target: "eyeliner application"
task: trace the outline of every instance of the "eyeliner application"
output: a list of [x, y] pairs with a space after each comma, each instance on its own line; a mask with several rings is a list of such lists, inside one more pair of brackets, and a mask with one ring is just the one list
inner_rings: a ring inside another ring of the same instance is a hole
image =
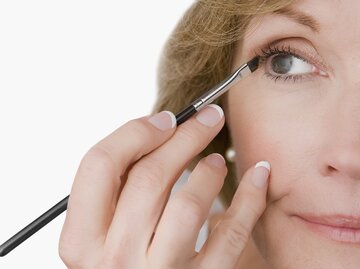
[[259, 64], [259, 57], [256, 57], [244, 64], [229, 76], [217, 85], [205, 93], [200, 97], [193, 102], [179, 113], [176, 115], [177, 125], [181, 124], [194, 114], [199, 111], [208, 104], [212, 102], [223, 94], [238, 81], [242, 78], [245, 77], [253, 72], [258, 68]]
[[[256, 57], [244, 64], [229, 76], [217, 85], [205, 93], [176, 115], [177, 125], [180, 125], [196, 113], [219, 97], [238, 81], [255, 71], [259, 65], [259, 57]], [[6, 241], [0, 246], [0, 256], [4, 256], [15, 248], [39, 230], [63, 212], [67, 209], [69, 195], [68, 195], [51, 208]]]

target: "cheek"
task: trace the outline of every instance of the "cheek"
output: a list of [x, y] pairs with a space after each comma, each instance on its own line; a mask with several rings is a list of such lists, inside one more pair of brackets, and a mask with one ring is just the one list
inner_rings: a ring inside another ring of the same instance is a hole
[[266, 160], [270, 162], [272, 166], [268, 196], [269, 202], [275, 201], [280, 199], [291, 192], [303, 175], [309, 165], [309, 159], [307, 155], [311, 154], [315, 139], [316, 121], [309, 111], [301, 105], [299, 99], [296, 99], [294, 95], [283, 96], [277, 95], [276, 97], [262, 96], [254, 91], [250, 94], [245, 95], [239, 93], [242, 91], [233, 91], [232, 95], [229, 95], [229, 116], [233, 145], [237, 153], [237, 160], [236, 164], [238, 179], [240, 179], [245, 171], [252, 165], [261, 160]]
[[[292, 232], [292, 227], [289, 223], [287, 215], [291, 213], [291, 200], [300, 201], [295, 198], [301, 196], [302, 187], [305, 183], [304, 179], [309, 167], [313, 166], [310, 156], [314, 150], [319, 134], [315, 134], [317, 122], [305, 106], [301, 106], [298, 99], [294, 101], [294, 95], [271, 97], [261, 96], [254, 92], [245, 96], [236, 96], [235, 92], [229, 98], [229, 113], [230, 129], [234, 147], [237, 153], [236, 165], [237, 169], [237, 178], [241, 179], [244, 172], [252, 165], [261, 160], [268, 160], [272, 165], [267, 200], [267, 208], [254, 229], [253, 236], [257, 246], [265, 259], [272, 263], [271, 259], [279, 259], [274, 264], [278, 262], [291, 264], [295, 260], [284, 261], [277, 253], [286, 253], [289, 245], [296, 246], [300, 242], [296, 242], [296, 238], [301, 238]], [[279, 233], [285, 235], [289, 238], [293, 238], [294, 242], [285, 243], [278, 238]]]

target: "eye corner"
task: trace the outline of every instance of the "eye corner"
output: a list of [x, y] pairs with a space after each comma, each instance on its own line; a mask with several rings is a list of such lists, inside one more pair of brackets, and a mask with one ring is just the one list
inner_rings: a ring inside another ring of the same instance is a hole
[[330, 75], [326, 72], [322, 71], [324, 70], [319, 70], [319, 75], [323, 76], [324, 77], [330, 77]]
[[316, 67], [314, 68], [316, 68], [315, 73], [316, 74], [322, 77], [326, 78], [330, 78], [330, 73], [323, 70], [323, 69]]

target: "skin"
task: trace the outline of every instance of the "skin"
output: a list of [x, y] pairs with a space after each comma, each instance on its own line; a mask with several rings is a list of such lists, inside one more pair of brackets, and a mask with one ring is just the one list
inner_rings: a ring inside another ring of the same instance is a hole
[[[234, 69], [254, 56], [253, 50], [265, 43], [283, 38], [282, 43], [324, 62], [326, 66], [311, 63], [317, 70], [312, 78], [305, 78], [300, 81], [275, 81], [263, 75], [270, 68], [262, 66], [256, 72], [229, 91], [227, 95], [228, 106], [225, 110], [227, 122], [230, 127], [234, 148], [237, 153], [236, 160], [237, 174], [240, 181], [245, 169], [259, 159], [267, 159], [272, 165], [267, 200], [267, 207], [254, 228], [252, 236], [256, 246], [249, 244], [249, 252], [243, 256], [238, 268], [283, 269], [321, 268], [334, 269], [344, 268], [351, 269], [359, 268], [360, 260], [360, 245], [336, 242], [312, 232], [298, 221], [292, 215], [306, 212], [316, 214], [354, 213], [360, 216], [360, 63], [360, 18], [358, 14], [360, 7], [360, 1], [306, 0], [297, 2], [291, 6], [315, 18], [320, 28], [319, 32], [314, 32], [309, 28], [281, 15], [270, 14], [255, 19], [250, 26], [242, 47], [237, 48], [233, 64]], [[259, 260], [264, 259], [268, 265], [251, 263], [249, 256], [257, 256]]]
[[[234, 269], [245, 248], [253, 227], [265, 208], [269, 172], [267, 168], [250, 166], [244, 175], [231, 205], [199, 253], [195, 252], [196, 240], [201, 227], [205, 221], [212, 203], [222, 187], [227, 171], [224, 160], [220, 155], [212, 154], [201, 160], [191, 174], [188, 182], [169, 199], [169, 195], [172, 187], [190, 161], [204, 149], [221, 129], [225, 121], [221, 107], [210, 105], [180, 126], [172, 128], [169, 114], [165, 112], [154, 115], [160, 125], [160, 129], [153, 125], [154, 118], [145, 117], [131, 120], [97, 143], [85, 154], [78, 168], [70, 194], [66, 216], [59, 243], [59, 255], [68, 268], [104, 269], [115, 268], [128, 268], [151, 269], [167, 268], [192, 269], [213, 268]], [[252, 183], [254, 178], [261, 179], [266, 184], [258, 187]]]
[[[253, 49], [273, 39], [284, 38], [283, 42], [317, 59], [321, 58], [325, 64], [317, 66], [316, 74], [301, 81], [293, 82], [274, 81], [264, 76], [264, 66], [228, 92], [228, 104], [223, 108], [237, 154], [236, 169], [239, 185], [230, 208], [216, 220], [210, 236], [199, 253], [194, 252], [197, 235], [208, 214], [210, 207], [220, 190], [227, 170], [219, 158], [216, 166], [203, 159], [193, 171], [187, 184], [168, 200], [171, 188], [191, 160], [206, 147], [224, 125], [224, 117], [216, 119], [216, 111], [206, 108], [198, 114], [213, 120], [213, 126], [203, 125], [194, 117], [176, 128], [158, 129], [144, 117], [130, 121], [94, 145], [82, 159], [71, 190], [66, 217], [59, 241], [59, 255], [68, 268], [129, 268], [152, 269], [164, 268], [181, 269], [187, 268], [258, 269], [342, 268], [353, 269], [358, 268], [360, 257], [359, 245], [342, 244], [314, 234], [299, 223], [291, 215], [306, 212], [316, 213], [359, 212], [360, 178], [360, 120], [359, 62], [360, 54], [359, 16], [360, 1], [299, 1], [293, 6], [315, 17], [321, 28], [317, 34], [287, 18], [268, 15], [254, 20], [241, 49], [236, 50], [233, 65], [234, 69], [254, 56]], [[261, 188], [256, 187], [251, 180], [256, 176], [269, 179], [269, 184]], [[270, 177], [266, 167], [254, 168], [254, 164], [262, 160], [270, 161], [271, 167]], [[162, 113], [163, 125], [168, 122]]]

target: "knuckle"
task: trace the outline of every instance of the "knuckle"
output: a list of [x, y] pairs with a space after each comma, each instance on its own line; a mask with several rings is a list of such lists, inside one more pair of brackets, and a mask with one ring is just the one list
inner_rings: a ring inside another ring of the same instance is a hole
[[129, 252], [131, 248], [132, 250], [133, 245], [131, 241], [131, 238], [127, 236], [123, 236], [116, 244], [117, 245], [105, 245], [103, 255], [102, 254], [100, 265], [101, 263], [101, 269], [124, 268], [128, 268], [127, 262], [128, 264], [129, 260]]
[[141, 119], [134, 119], [127, 122], [121, 129], [125, 137], [130, 137], [133, 144], [136, 145], [144, 145], [142, 144], [147, 143], [150, 141], [154, 141], [158, 137], [154, 131], [150, 128], [148, 124], [145, 123], [143, 118], [139, 118]]
[[102, 259], [100, 265], [101, 263], [101, 268], [106, 269], [125, 268], [126, 268], [123, 263], [124, 263], [124, 260], [118, 255], [116, 255], [112, 253], [106, 253]]
[[115, 162], [114, 161], [109, 152], [105, 149], [98, 145], [91, 147], [88, 151], [83, 157], [80, 164], [80, 169], [88, 173], [96, 173], [107, 174], [110, 172], [114, 172], [116, 168]]
[[68, 268], [84, 268], [83, 263], [83, 257], [79, 251], [75, 251], [71, 246], [63, 243], [59, 243], [58, 248], [58, 254], [60, 258], [63, 262]]
[[205, 213], [204, 207], [200, 199], [194, 194], [184, 190], [180, 190], [174, 198], [172, 202], [172, 213], [177, 221], [183, 226], [189, 226], [193, 228], [199, 224]]
[[[104, 238], [100, 237], [96, 239], [92, 239], [89, 241], [78, 240], [76, 236], [78, 232], [68, 230], [65, 223], [61, 232], [60, 238], [58, 244], [58, 254], [60, 258], [68, 268], [80, 269], [89, 267], [93, 268], [92, 264], [101, 256], [103, 246]], [[99, 254], [101, 255], [93, 255], [93, 253]]]
[[220, 232], [224, 237], [227, 241], [231, 249], [235, 249], [236, 252], [239, 252], [243, 250], [249, 240], [251, 231], [243, 225], [243, 224], [233, 220], [223, 220], [221, 225]]
[[187, 144], [197, 145], [201, 145], [204, 144], [204, 135], [199, 129], [195, 128], [189, 129], [191, 128], [179, 128], [176, 135], [184, 142]]
[[128, 182], [127, 184], [131, 187], [141, 191], [148, 192], [152, 192], [157, 191], [155, 192], [163, 191], [165, 187], [164, 178], [164, 171], [161, 165], [151, 158], [147, 157], [138, 162], [130, 171], [128, 177]]
[[265, 198], [261, 199], [256, 195], [252, 193], [244, 193], [240, 195], [239, 196], [239, 202], [236, 203], [240, 205], [240, 210], [245, 211], [246, 215], [250, 219], [257, 219], [265, 209], [266, 207], [266, 200]]
[[143, 118], [139, 118], [141, 119], [134, 119], [127, 122], [125, 126], [127, 126], [126, 127], [132, 136], [142, 138], [145, 137], [154, 136], [154, 132], [152, 130], [149, 126], [149, 125], [145, 123], [145, 119]]

